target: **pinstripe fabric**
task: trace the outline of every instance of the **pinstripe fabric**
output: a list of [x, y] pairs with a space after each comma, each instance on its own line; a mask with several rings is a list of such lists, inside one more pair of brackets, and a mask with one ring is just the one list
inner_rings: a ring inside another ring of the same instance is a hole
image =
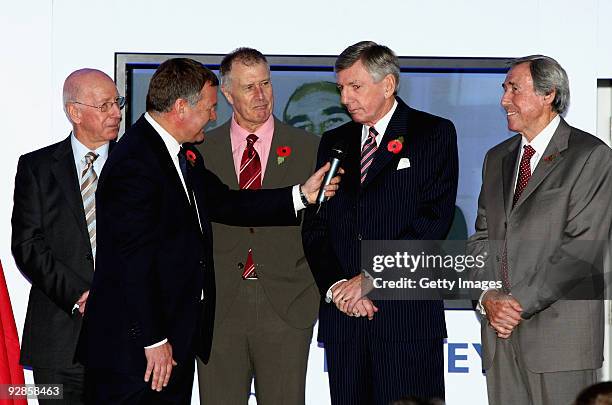
[[[311, 208], [306, 210], [303, 228], [303, 241], [307, 258], [323, 297], [332, 284], [340, 279], [353, 277], [360, 272], [360, 240], [436, 240], [445, 238], [453, 218], [458, 176], [458, 164], [455, 129], [450, 121], [412, 109], [398, 98], [398, 106], [375, 154], [364, 183], [360, 182], [360, 138], [362, 125], [351, 122], [324, 134], [319, 148], [318, 165], [328, 161], [331, 148], [340, 141], [346, 143], [347, 155], [343, 164], [345, 173], [336, 196], [324, 205], [318, 214]], [[318, 339], [328, 346], [350, 343], [358, 333], [366, 333], [373, 345], [388, 342], [404, 342], [409, 347], [416, 363], [427, 364], [431, 362], [431, 354], [419, 351], [414, 344], [415, 339], [431, 339], [437, 341], [447, 335], [442, 301], [377, 301], [379, 311], [373, 320], [368, 322], [342, 314], [333, 304], [321, 303]], [[372, 353], [370, 361], [389, 372], [389, 386], [401, 384], [401, 370], [389, 369]], [[405, 139], [401, 153], [392, 154], [385, 145], [401, 136]], [[350, 391], [355, 386], [372, 384], [371, 380], [353, 380], [337, 389]], [[396, 170], [400, 158], [409, 158], [411, 168]], [[414, 386], [406, 394], [429, 388]], [[441, 366], [433, 374], [444, 375]], [[341, 372], [346, 372], [346, 366], [335, 367]]]
[[96, 252], [96, 218], [95, 195], [98, 178], [94, 170], [94, 166], [93, 165], [98, 156], [95, 152], [88, 152], [83, 159], [85, 166], [81, 174], [80, 185], [80, 190], [84, 208], [85, 216], [93, 257], [95, 258]]

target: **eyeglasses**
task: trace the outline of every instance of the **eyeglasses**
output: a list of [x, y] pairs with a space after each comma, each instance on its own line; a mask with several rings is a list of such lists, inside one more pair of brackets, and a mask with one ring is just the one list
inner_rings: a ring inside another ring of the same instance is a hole
[[114, 101], [112, 101], [106, 102], [98, 106], [92, 105], [87, 104], [76, 101], [71, 101], [69, 102], [73, 103], [90, 107], [98, 109], [101, 113], [105, 113], [112, 109], [113, 105], [116, 103], [120, 110], [124, 108], [126, 100], [124, 96], [117, 96]]

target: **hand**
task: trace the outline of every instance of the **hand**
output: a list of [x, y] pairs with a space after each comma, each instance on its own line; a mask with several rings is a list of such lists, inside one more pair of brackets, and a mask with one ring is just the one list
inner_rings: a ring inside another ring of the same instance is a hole
[[172, 371], [172, 367], [177, 365], [172, 356], [172, 346], [167, 342], [159, 346], [145, 349], [145, 356], [147, 360], [147, 367], [144, 377], [144, 381], [148, 383], [152, 373], [152, 378], [151, 389], [160, 392], [162, 388], [167, 386]]
[[[314, 204], [318, 195], [322, 183], [326, 173], [331, 167], [330, 163], [328, 162], [314, 173], [303, 185], [299, 186], [310, 204]], [[325, 196], [329, 198], [334, 196], [340, 182], [340, 176], [336, 175], [331, 181], [329, 185], [325, 187]], [[344, 173], [344, 171], [341, 167], [338, 172], [340, 174]]]
[[81, 315], [83, 315], [85, 311], [86, 302], [89, 294], [89, 289], [82, 294], [76, 303], [77, 306], [78, 304], [78, 310]]
[[362, 273], [360, 274], [350, 279], [350, 280], [338, 283], [332, 290], [333, 301], [339, 310], [349, 315], [351, 315], [353, 308], [359, 299], [360, 300], [366, 293], [361, 289], [365, 279]]
[[499, 292], [500, 291], [491, 290], [484, 295], [482, 303], [485, 309], [490, 326], [497, 332], [497, 336], [505, 339], [509, 337], [514, 329], [522, 320], [521, 316], [522, 308], [520, 304], [515, 298], [510, 295]]
[[[357, 301], [357, 302], [353, 308], [352, 316], [358, 317], [363, 316], [367, 316], [369, 320], [373, 320], [374, 314], [379, 310], [368, 297], [364, 297]], [[351, 313], [348, 314], [350, 317]]]

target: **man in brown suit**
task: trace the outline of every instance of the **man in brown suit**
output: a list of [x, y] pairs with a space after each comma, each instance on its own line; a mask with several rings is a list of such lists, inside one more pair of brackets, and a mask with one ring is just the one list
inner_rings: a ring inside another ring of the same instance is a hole
[[[214, 258], [218, 270], [216, 274], [217, 304], [211, 357], [207, 365], [199, 361], [198, 368], [202, 404], [247, 404], [253, 377], [258, 402], [265, 404], [303, 404], [308, 353], [320, 297], [305, 259], [298, 226], [243, 228], [213, 224]], [[273, 98], [269, 66], [265, 58], [259, 51], [248, 48], [239, 48], [225, 57], [220, 66], [223, 93], [234, 109], [231, 120], [211, 132], [199, 147], [208, 168], [232, 188], [269, 188], [298, 182], [313, 171], [319, 139], [303, 131], [284, 124], [272, 116]]]

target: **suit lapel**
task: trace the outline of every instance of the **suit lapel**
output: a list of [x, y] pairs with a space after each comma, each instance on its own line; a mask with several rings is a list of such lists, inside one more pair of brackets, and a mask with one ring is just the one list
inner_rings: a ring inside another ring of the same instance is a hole
[[264, 188], [269, 188], [274, 185], [285, 184], [284, 178], [285, 179], [289, 170], [287, 166], [291, 164], [292, 155], [288, 156], [282, 164], [278, 163], [277, 149], [282, 146], [290, 146], [292, 150], [291, 154], [299, 153], [291, 143], [287, 136], [283, 132], [278, 130], [280, 124], [278, 120], [274, 119], [275, 128], [269, 153], [262, 186]]
[[209, 138], [203, 142], [208, 142], [207, 149], [209, 156], [203, 156], [205, 164], [227, 185], [233, 189], [238, 189], [239, 185], [234, 165], [230, 133], [230, 127], [231, 119], [219, 128], [220, 133], [224, 136], [217, 136]]
[[89, 241], [89, 236], [87, 233], [87, 227], [81, 194], [80, 195], [79, 183], [71, 143], [70, 136], [59, 144], [53, 155], [55, 161], [51, 166], [51, 170], [62, 191], [75, 218], [78, 223], [83, 237]]
[[502, 169], [503, 197], [506, 217], [509, 217], [512, 210], [512, 204], [514, 192], [514, 179], [518, 162], [518, 158], [521, 141], [521, 137], [519, 135], [516, 140], [509, 145], [506, 155], [502, 159]]
[[404, 145], [409, 144], [409, 132], [408, 128], [409, 122], [409, 107], [398, 99], [398, 105], [389, 123], [379, 146], [376, 151], [371, 165], [368, 170], [366, 178], [362, 184], [362, 188], [366, 188], [371, 182], [394, 157], [395, 155], [387, 150], [387, 146], [389, 142], [400, 137], [404, 137]]
[[540, 160], [537, 165], [535, 170], [528, 182], [527, 185], [516, 204], [515, 208], [518, 208], [538, 187], [547, 176], [551, 173], [553, 169], [563, 161], [562, 152], [567, 149], [569, 137], [571, 130], [568, 124], [561, 118], [559, 125]]

